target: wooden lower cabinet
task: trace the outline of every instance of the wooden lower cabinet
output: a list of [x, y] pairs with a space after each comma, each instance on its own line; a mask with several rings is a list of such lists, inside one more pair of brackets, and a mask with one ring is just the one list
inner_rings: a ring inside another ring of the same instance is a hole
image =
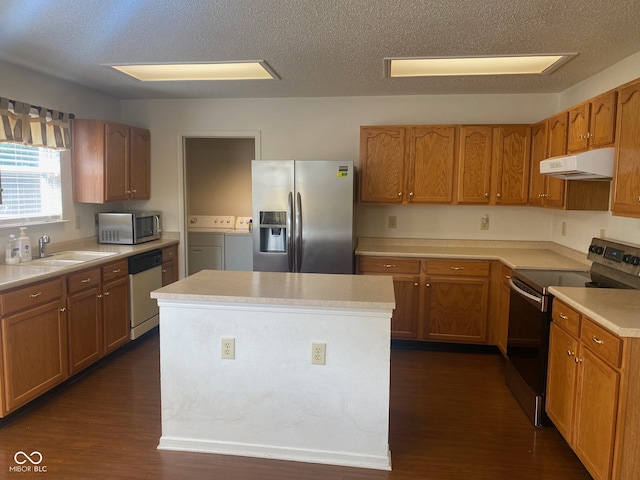
[[640, 405], [637, 400], [640, 393], [640, 382], [636, 369], [640, 364], [640, 338], [620, 338], [556, 299], [553, 308], [553, 320], [550, 331], [549, 358], [546, 401], [546, 412], [595, 480], [624, 480], [635, 477], [640, 468], [640, 459], [637, 448], [637, 442], [640, 437]]
[[487, 328], [489, 297], [490, 274], [490, 263], [485, 261], [467, 260], [425, 260], [424, 265], [426, 293], [425, 298], [425, 331], [424, 338], [429, 340], [476, 343], [486, 343], [488, 333]]
[[64, 300], [64, 288], [63, 277], [12, 290], [1, 295], [3, 317], [1, 321], [2, 383], [0, 390], [3, 394], [1, 411], [3, 415], [25, 404], [64, 380], [68, 377], [67, 337], [67, 318]]
[[390, 274], [393, 278], [396, 304], [391, 323], [391, 338], [470, 343], [488, 343], [488, 315], [490, 275], [490, 262], [476, 261], [459, 261], [388, 257], [363, 257], [358, 257], [358, 266], [357, 270], [359, 274]]
[[128, 342], [130, 338], [129, 290], [129, 285], [128, 274], [123, 277], [103, 284], [102, 291], [103, 341], [103, 346], [104, 354], [108, 354]]
[[491, 262], [491, 291], [489, 301], [489, 313], [488, 326], [489, 336], [488, 343], [497, 345], [502, 354], [506, 356], [507, 346], [510, 298], [511, 290], [509, 283], [511, 277], [512, 269], [498, 261]]
[[179, 280], [178, 269], [178, 248], [176, 244], [162, 249], [162, 287]]
[[92, 274], [96, 275], [96, 280], [94, 285], [85, 287], [67, 297], [69, 347], [69, 370], [71, 375], [75, 374], [98, 360], [102, 357], [104, 351], [103, 344], [103, 333], [100, 276], [99, 270], [83, 273], [83, 277], [80, 281], [87, 280], [92, 282]]

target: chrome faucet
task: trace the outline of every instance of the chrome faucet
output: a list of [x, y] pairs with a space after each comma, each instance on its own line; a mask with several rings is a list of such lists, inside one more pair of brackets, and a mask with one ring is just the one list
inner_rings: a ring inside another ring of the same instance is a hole
[[46, 257], [46, 245], [50, 243], [50, 237], [47, 235], [43, 235], [43, 236], [39, 238], [38, 244], [39, 250], [39, 258], [43, 258]]

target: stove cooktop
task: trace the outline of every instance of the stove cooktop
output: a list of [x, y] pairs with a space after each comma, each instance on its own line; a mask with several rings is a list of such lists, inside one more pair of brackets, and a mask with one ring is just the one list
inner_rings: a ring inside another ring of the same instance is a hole
[[589, 271], [555, 270], [525, 269], [518, 269], [513, 272], [513, 276], [528, 284], [541, 293], [546, 294], [548, 287], [553, 286], [580, 287], [588, 286], [592, 281]]

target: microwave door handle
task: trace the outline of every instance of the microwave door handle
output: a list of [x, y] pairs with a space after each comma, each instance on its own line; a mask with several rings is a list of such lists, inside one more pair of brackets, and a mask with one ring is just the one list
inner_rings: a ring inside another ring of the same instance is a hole
[[155, 231], [155, 233], [159, 234], [161, 233], [160, 216], [161, 215], [154, 215]]
[[289, 191], [287, 205], [286, 245], [287, 251], [288, 271], [293, 273], [294, 263], [293, 238], [292, 232], [293, 226], [293, 193]]
[[301, 271], [303, 251], [302, 230], [302, 220], [301, 199], [301, 195], [298, 191], [296, 199], [296, 236], [295, 234], [296, 242], [296, 273]]

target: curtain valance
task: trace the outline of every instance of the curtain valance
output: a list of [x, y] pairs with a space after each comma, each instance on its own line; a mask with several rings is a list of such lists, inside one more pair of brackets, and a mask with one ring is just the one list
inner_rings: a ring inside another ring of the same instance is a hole
[[73, 115], [32, 105], [2, 97], [0, 97], [0, 142], [6, 142], [19, 143], [31, 146], [47, 148], [58, 150], [69, 150], [71, 146], [70, 129], [70, 119]]

